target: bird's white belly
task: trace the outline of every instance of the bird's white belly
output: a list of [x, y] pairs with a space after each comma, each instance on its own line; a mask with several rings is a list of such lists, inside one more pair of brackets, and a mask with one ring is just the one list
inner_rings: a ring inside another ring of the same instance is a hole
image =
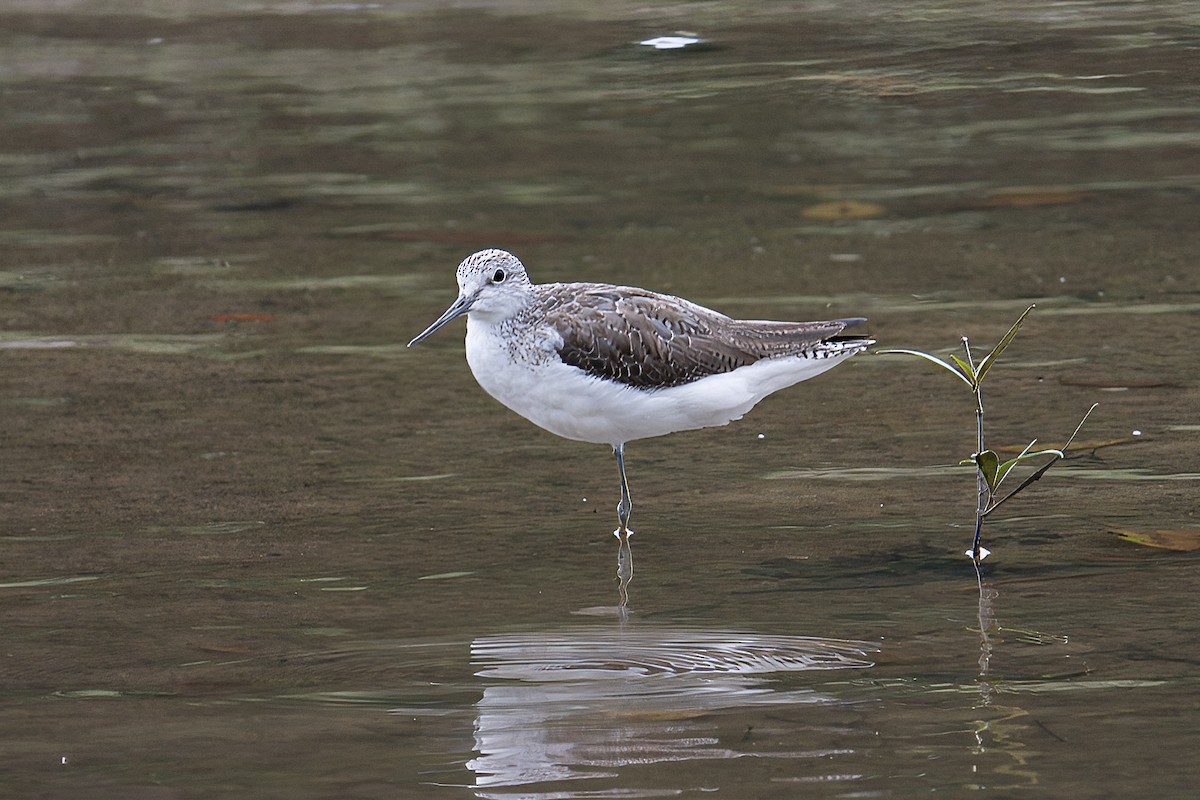
[[815, 359], [794, 357], [766, 360], [722, 374], [709, 376], [685, 385], [654, 390], [639, 388], [595, 377], [562, 362], [552, 348], [516, 351], [511, 339], [491, 325], [467, 319], [466, 358], [479, 385], [500, 403], [544, 429], [571, 440], [614, 445], [684, 430], [723, 425], [740, 418], [768, 394], [824, 372], [843, 360], [838, 357]]

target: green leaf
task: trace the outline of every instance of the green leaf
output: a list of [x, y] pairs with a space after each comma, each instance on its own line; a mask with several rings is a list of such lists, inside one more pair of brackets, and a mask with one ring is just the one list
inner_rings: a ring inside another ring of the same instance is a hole
[[1020, 461], [1020, 457], [1011, 459], [1000, 464], [997, 469], [996, 485], [999, 486], [1010, 471]]
[[976, 383], [981, 382], [986, 373], [998, 357], [1004, 351], [1014, 338], [1026, 318], [1037, 305], [1031, 305], [1021, 315], [992, 351], [980, 362], [977, 372]]
[[1033, 440], [1025, 449], [1021, 454], [1000, 464], [997, 469], [997, 474], [996, 483], [999, 487], [1010, 470], [1023, 460], [1037, 458], [1043, 456], [1052, 456], [1059, 460], [1065, 456], [1062, 451], [1055, 449], [1047, 449], [1035, 451], [1030, 451], [1036, 440]]
[[1000, 464], [999, 457], [994, 451], [989, 450], [985, 450], [974, 455], [974, 460], [990, 489], [994, 491], [998, 483], [997, 475]]
[[929, 361], [945, 369], [950, 372], [973, 389], [975, 384], [969, 378], [949, 363], [930, 354], [919, 351], [903, 349], [894, 349], [877, 351], [882, 354], [905, 354], [915, 356]]
[[1061, 449], [1065, 452], [1074, 440], [1090, 416], [1098, 407], [1100, 403], [1094, 403], [1085, 414], [1071, 435]]
[[1060, 450], [1050, 449], [1034, 452], [1029, 452], [1036, 440], [1029, 445], [1014, 461], [1018, 461], [1043, 455], [1049, 455], [1054, 457], [1038, 468], [1023, 481], [1016, 488], [998, 500], [993, 499], [981, 516], [986, 517], [996, 510], [999, 506], [1019, 493], [1042, 477], [1050, 467], [1065, 457], [1065, 452], [1093, 411], [1097, 408], [1099, 404], [1093, 404], [1085, 414], [1070, 437]]
[[1022, 450], [1015, 458], [1007, 460], [1000, 465], [997, 472], [997, 486], [1001, 483], [1008, 472], [1028, 454], [1036, 443], [1036, 438], [1026, 445]]
[[970, 380], [974, 387], [976, 380], [976, 372], [969, 362], [965, 361], [957, 356], [951, 355], [950, 357], [958, 367], [960, 372]]
[[1061, 451], [1049, 450], [1044, 451], [1039, 451], [1038, 455], [1045, 453], [1055, 455], [1051, 460], [1045, 463], [1031, 474], [1020, 484], [1013, 490], [999, 500], [993, 500], [983, 514], [986, 517], [1002, 504], [1016, 495], [1033, 483], [1039, 480], [1048, 470], [1052, 466], [1062, 458]]

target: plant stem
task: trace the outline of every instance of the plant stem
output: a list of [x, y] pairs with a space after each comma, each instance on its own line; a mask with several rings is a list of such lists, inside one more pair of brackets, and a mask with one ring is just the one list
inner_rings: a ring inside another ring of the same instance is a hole
[[[987, 510], [988, 500], [988, 487], [982, 469], [977, 465], [977, 497], [976, 522], [971, 553], [971, 557], [977, 564], [980, 560], [981, 534], [984, 517]], [[976, 404], [977, 434], [977, 446], [976, 453], [982, 453], [984, 449], [983, 417], [984, 412], [980, 385], [976, 382], [974, 389]]]
[[[980, 560], [981, 535], [983, 522], [989, 499], [987, 482], [982, 470], [977, 463], [977, 499], [976, 522], [972, 546], [970, 552], [973, 560], [977, 565]], [[982, 453], [985, 448], [984, 440], [983, 421], [984, 412], [980, 380], [976, 376], [972, 381], [972, 390], [975, 398], [977, 427], [977, 443], [976, 454]], [[962, 342], [967, 359], [974, 376], [976, 369], [968, 339], [964, 336]]]

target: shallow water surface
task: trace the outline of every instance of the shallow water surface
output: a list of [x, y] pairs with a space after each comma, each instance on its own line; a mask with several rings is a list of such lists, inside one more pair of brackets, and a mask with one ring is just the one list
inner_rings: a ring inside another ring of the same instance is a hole
[[[1200, 101], [1193, 3], [926, 3], [476, 4], [467, 10], [408, 4], [11, 3], [1, 12], [0, 219], [0, 592], [7, 628], [0, 666], [0, 795], [38, 797], [894, 797], [931, 793], [1095, 797], [1190, 797], [1200, 776], [1198, 589], [1196, 319], [1200, 304]], [[476, 386], [464, 361], [460, 322], [410, 350], [403, 346], [454, 298], [454, 265], [486, 245], [513, 249], [537, 280], [606, 280], [676, 293], [744, 318], [867, 317], [879, 345], [951, 353], [965, 334], [981, 353], [1032, 303], [1038, 307], [988, 379], [986, 427], [994, 447], [1059, 446], [1093, 402], [1100, 402], [1067, 459], [988, 521], [982, 574], [963, 556], [972, 530], [974, 417], [969, 394], [930, 365], [903, 356], [867, 355], [765, 401], [738, 424], [628, 445], [633, 500], [632, 581], [617, 586], [616, 467], [606, 448], [556, 440], [497, 405]], [[672, 51], [638, 43], [683, 32], [700, 41]]]

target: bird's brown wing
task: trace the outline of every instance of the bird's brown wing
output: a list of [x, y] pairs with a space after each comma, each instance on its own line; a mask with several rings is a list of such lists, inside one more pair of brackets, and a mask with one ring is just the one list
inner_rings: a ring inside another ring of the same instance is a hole
[[860, 337], [838, 337], [843, 329], [862, 320], [854, 319], [796, 323], [788, 322], [736, 320], [685, 300], [639, 289], [598, 284], [549, 284], [541, 286], [540, 309], [545, 319], [563, 341], [558, 351], [563, 361], [597, 377], [640, 388], [661, 388], [683, 385], [710, 375], [728, 372], [763, 359], [787, 355], [819, 354], [824, 345]]

